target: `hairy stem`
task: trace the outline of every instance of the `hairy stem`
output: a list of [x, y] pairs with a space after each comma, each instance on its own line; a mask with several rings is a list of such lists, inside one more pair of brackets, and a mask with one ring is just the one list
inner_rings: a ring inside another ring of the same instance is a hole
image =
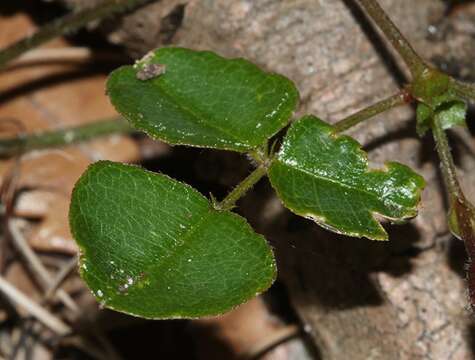
[[472, 100], [473, 101], [475, 101], [475, 85], [473, 84], [465, 83], [451, 78], [451, 85], [458, 95], [464, 98], [468, 98]]
[[89, 140], [96, 137], [108, 135], [115, 133], [124, 133], [134, 131], [123, 118], [114, 118], [80, 126], [67, 128], [53, 131], [47, 131], [40, 133], [29, 135], [19, 136], [12, 138], [0, 139], [0, 158], [12, 156], [24, 153], [33, 150], [62, 146], [71, 144], [77, 142]]
[[454, 161], [451, 152], [447, 137], [445, 132], [440, 122], [437, 118], [433, 120], [433, 124], [432, 128], [433, 132], [433, 136], [436, 144], [436, 149], [440, 159], [441, 163], [441, 169], [445, 185], [447, 188], [449, 196], [452, 200], [456, 198], [463, 198], [463, 193], [459, 184], [456, 173], [456, 169]]
[[441, 123], [436, 118], [433, 122], [433, 135], [437, 146], [437, 151], [441, 161], [441, 168], [445, 184], [448, 190], [449, 194], [451, 208], [449, 216], [449, 223], [452, 223], [451, 230], [464, 241], [465, 248], [468, 256], [466, 269], [467, 271], [467, 279], [469, 294], [469, 298], [471, 307], [475, 312], [475, 262], [473, 261], [475, 257], [475, 211], [472, 205], [466, 199], [458, 182], [455, 165], [450, 150], [447, 137]]
[[242, 197], [263, 177], [267, 174], [267, 169], [264, 165], [260, 165], [247, 177], [232, 190], [222, 201], [215, 204], [215, 208], [218, 210], [228, 210], [234, 207], [236, 202]]
[[102, 19], [117, 13], [123, 12], [136, 6], [152, 1], [150, 0], [105, 0], [96, 6], [91, 8], [86, 9], [76, 13], [69, 14], [63, 17], [53, 21], [43, 27], [36, 33], [23, 39], [0, 51], [0, 69], [6, 65], [10, 61], [31, 49], [36, 47], [52, 39], [65, 33], [69, 33], [75, 31], [84, 26], [91, 21]]
[[388, 16], [376, 0], [356, 0], [364, 10], [381, 30], [392, 45], [402, 58], [408, 67], [413, 77], [416, 78], [420, 76], [427, 67], [425, 63], [416, 52]]
[[405, 91], [400, 92], [400, 93], [393, 95], [349, 116], [339, 121], [333, 125], [335, 133], [342, 132], [358, 124], [392, 108], [395, 107], [406, 104], [412, 101], [412, 97]]

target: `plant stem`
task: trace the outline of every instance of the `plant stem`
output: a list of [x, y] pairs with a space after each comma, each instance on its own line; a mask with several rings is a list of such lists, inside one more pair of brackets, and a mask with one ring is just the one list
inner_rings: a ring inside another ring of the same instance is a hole
[[[434, 119], [432, 128], [438, 154], [441, 161], [441, 169], [445, 185], [448, 190], [451, 206], [451, 211], [454, 212], [459, 233], [458, 235], [464, 242], [466, 250], [469, 256], [470, 264], [472, 266], [471, 260], [475, 257], [475, 229], [474, 225], [475, 219], [475, 213], [472, 205], [466, 199], [457, 178], [456, 169], [451, 153], [446, 134], [440, 122], [436, 119]], [[469, 275], [469, 287], [472, 306], [475, 307], [475, 272]]]
[[220, 210], [228, 210], [233, 208], [238, 200], [242, 197], [263, 177], [267, 174], [267, 169], [265, 165], [260, 165], [247, 177], [232, 190], [222, 201], [215, 204], [215, 209]]
[[441, 161], [441, 168], [445, 184], [449, 192], [451, 210], [449, 214], [449, 223], [455, 223], [455, 228], [451, 227], [452, 232], [456, 231], [455, 235], [463, 240], [467, 254], [467, 279], [470, 304], [473, 312], [475, 309], [475, 216], [475, 211], [473, 206], [466, 199], [460, 186], [457, 178], [455, 165], [450, 150], [446, 135], [441, 123], [436, 118], [433, 122], [433, 134], [437, 147], [437, 151]]
[[457, 178], [455, 164], [451, 152], [447, 137], [441, 123], [435, 117], [432, 127], [434, 140], [436, 144], [436, 149], [441, 162], [441, 169], [444, 181], [445, 184], [449, 193], [449, 196], [452, 201], [458, 198], [464, 198], [460, 185]]
[[402, 58], [408, 67], [413, 77], [416, 78], [423, 73], [427, 66], [423, 60], [419, 56], [385, 12], [376, 0], [356, 0], [364, 10], [381, 30], [389, 41]]
[[85, 141], [96, 137], [108, 135], [116, 133], [124, 133], [133, 131], [130, 126], [123, 118], [115, 118], [96, 122], [89, 124], [52, 131], [47, 131], [31, 135], [17, 136], [13, 138], [0, 139], [0, 158], [12, 156], [24, 153], [33, 150], [62, 146], [71, 144], [76, 142]]
[[113, 14], [123, 12], [137, 6], [152, 1], [150, 0], [105, 0], [96, 6], [88, 8], [76, 13], [72, 13], [51, 22], [44, 26], [36, 33], [23, 39], [0, 51], [0, 69], [10, 61], [29, 50], [42, 44], [58, 36], [75, 31], [92, 21], [102, 19]]
[[399, 93], [398, 93], [378, 102], [339, 121], [333, 125], [335, 134], [336, 133], [342, 132], [376, 115], [386, 111], [394, 107], [406, 104], [412, 101], [412, 99], [408, 93], [405, 90]]
[[475, 101], [475, 85], [467, 83], [462, 82], [451, 78], [451, 85], [452, 87], [458, 95], [464, 98], [469, 98]]

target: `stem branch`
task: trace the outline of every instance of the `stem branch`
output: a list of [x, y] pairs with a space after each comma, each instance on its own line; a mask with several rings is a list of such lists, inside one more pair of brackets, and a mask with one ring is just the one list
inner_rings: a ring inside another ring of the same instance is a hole
[[35, 302], [28, 296], [9, 283], [4, 277], [0, 276], [0, 292], [8, 298], [15, 305], [23, 308], [28, 311], [28, 313], [36, 318], [46, 326], [60, 336], [64, 336], [72, 332], [72, 330], [69, 326]]
[[414, 78], [418, 77], [427, 67], [425, 63], [416, 52], [402, 34], [385, 12], [376, 0], [356, 0], [364, 10], [381, 30], [389, 41], [405, 62]]
[[405, 90], [380, 101], [370, 106], [347, 117], [339, 121], [333, 125], [335, 134], [336, 133], [342, 132], [364, 121], [390, 109], [394, 107], [406, 104], [412, 100], [408, 93], [407, 94]]
[[264, 165], [260, 165], [247, 177], [230, 192], [222, 201], [215, 204], [215, 208], [218, 210], [228, 210], [234, 207], [236, 202], [242, 197], [263, 177], [267, 174], [267, 169]]
[[0, 52], [0, 69], [10, 61], [29, 50], [65, 33], [69, 33], [75, 31], [84, 26], [88, 23], [94, 20], [102, 19], [113, 14], [120, 13], [152, 0], [105, 0], [96, 6], [82, 10], [76, 13], [69, 14], [61, 18], [55, 20], [42, 27], [38, 32], [19, 41], [6, 48]]
[[452, 87], [458, 95], [464, 98], [469, 98], [474, 101], [475, 101], [475, 85], [459, 81], [452, 78], [451, 83]]
[[18, 136], [13, 138], [4, 139], [0, 139], [0, 158], [21, 154], [29, 151], [47, 148], [57, 147], [91, 139], [96, 137], [108, 135], [115, 133], [123, 133], [132, 131], [132, 129], [124, 119], [120, 118], [115, 118], [96, 122], [89, 124], [52, 131], [48, 131], [31, 135]]

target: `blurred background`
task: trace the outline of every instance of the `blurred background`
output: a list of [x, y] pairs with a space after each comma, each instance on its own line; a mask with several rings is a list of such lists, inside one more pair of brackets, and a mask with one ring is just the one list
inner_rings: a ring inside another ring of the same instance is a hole
[[[267, 70], [282, 73], [297, 83], [302, 98], [298, 114], [312, 113], [332, 123], [392, 93], [406, 81], [407, 73], [352, 0], [159, 0], [91, 24], [76, 32], [58, 37], [12, 61], [0, 71], [0, 359], [392, 359], [475, 359], [475, 327], [466, 300], [463, 245], [449, 234], [445, 221], [446, 205], [432, 139], [415, 137], [413, 108], [397, 109], [357, 128], [352, 133], [364, 146], [374, 167], [392, 159], [414, 167], [428, 182], [419, 216], [406, 224], [387, 227], [391, 240], [388, 244], [337, 236], [284, 209], [264, 179], [239, 204], [238, 211], [273, 245], [278, 260], [279, 278], [269, 291], [221, 317], [196, 320], [148, 321], [101, 308], [77, 274], [77, 247], [70, 234], [67, 216], [72, 187], [89, 163], [102, 159], [138, 164], [191, 184], [203, 194], [221, 198], [251, 171], [249, 161], [242, 155], [218, 151], [169, 146], [138, 133], [119, 133], [65, 146], [19, 153], [2, 153], [2, 139], [16, 139], [46, 130], [63, 129], [118, 117], [105, 94], [105, 81], [109, 72], [121, 65], [131, 63], [152, 49], [170, 44], [215, 51], [224, 56], [248, 58]], [[475, 5], [473, 1], [411, 0], [383, 0], [379, 1], [424, 58], [463, 81], [475, 81]], [[1, 49], [34, 32], [54, 19], [99, 3], [95, 0], [25, 0], [0, 3], [0, 45]], [[450, 134], [466, 195], [475, 201], [475, 146], [469, 117], [469, 131], [459, 128]]]

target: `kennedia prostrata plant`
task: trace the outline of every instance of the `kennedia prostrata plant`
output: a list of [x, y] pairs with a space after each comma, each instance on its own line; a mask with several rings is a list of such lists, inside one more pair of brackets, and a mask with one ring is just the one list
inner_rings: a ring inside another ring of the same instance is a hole
[[[280, 75], [267, 73], [244, 59], [226, 59], [213, 53], [180, 48], [162, 48], [152, 52], [132, 66], [124, 66], [112, 72], [107, 83], [107, 91], [115, 108], [133, 127], [169, 144], [202, 147], [246, 153], [256, 169], [222, 200], [208, 199], [189, 186], [162, 174], [152, 173], [135, 166], [103, 161], [91, 165], [78, 181], [73, 192], [70, 211], [71, 230], [81, 250], [80, 267], [82, 276], [98, 300], [106, 307], [145, 318], [192, 318], [223, 313], [267, 289], [276, 277], [276, 266], [272, 250], [262, 235], [256, 234], [244, 218], [232, 212], [238, 200], [263, 177], [267, 176], [284, 206], [299, 215], [310, 219], [328, 230], [349, 236], [387, 241], [387, 233], [375, 216], [398, 222], [415, 216], [425, 183], [422, 177], [403, 164], [390, 161], [381, 169], [369, 169], [366, 155], [357, 141], [340, 133], [395, 106], [415, 103], [417, 116], [415, 129], [420, 136], [431, 130], [435, 140], [450, 204], [448, 223], [453, 234], [464, 241], [468, 256], [468, 286], [471, 307], [475, 308], [475, 209], [466, 199], [459, 184], [445, 131], [455, 126], [465, 126], [467, 99], [475, 99], [475, 86], [458, 81], [425, 63], [404, 38], [375, 0], [355, 0], [379, 27], [409, 68], [413, 80], [397, 93], [334, 124], [330, 124], [312, 114], [293, 120], [299, 97], [296, 87], [290, 80]], [[18, 145], [17, 141], [2, 143], [8, 149]], [[39, 139], [34, 137], [35, 146], [41, 146]], [[281, 139], [274, 139], [277, 133], [284, 134]], [[28, 149], [26, 140], [20, 144]]]
[[[444, 180], [449, 190], [451, 209], [449, 216], [451, 230], [466, 243], [469, 260], [468, 278], [471, 301], [473, 306], [475, 284], [472, 257], [475, 253], [473, 208], [464, 197], [457, 180], [446, 137], [445, 130], [457, 125], [464, 125], [467, 106], [464, 98], [473, 96], [473, 88], [427, 65], [412, 48], [374, 0], [359, 0], [360, 5], [380, 27], [409, 67], [413, 80], [398, 93], [333, 125], [310, 114], [294, 120], [292, 116], [298, 105], [298, 91], [290, 80], [282, 76], [265, 72], [244, 59], [226, 59], [213, 53], [180, 48], [162, 48], [150, 53], [132, 66], [124, 66], [112, 72], [107, 83], [107, 91], [114, 106], [135, 128], [172, 145], [184, 145], [234, 151], [248, 154], [257, 168], [223, 200], [207, 199], [189, 186], [161, 174], [151, 173], [135, 166], [104, 161], [92, 164], [79, 180], [73, 192], [70, 214], [71, 230], [81, 249], [81, 275], [99, 300], [105, 307], [148, 318], [191, 318], [222, 313], [229, 310], [268, 288], [277, 276], [272, 250], [263, 237], [253, 231], [246, 220], [231, 211], [238, 199], [266, 174], [284, 206], [299, 215], [311, 219], [324, 228], [344, 235], [386, 241], [388, 235], [374, 215], [398, 222], [415, 216], [425, 182], [422, 177], [403, 164], [389, 161], [382, 169], [369, 169], [366, 155], [357, 141], [340, 133], [364, 120], [393, 107], [413, 102], [417, 105], [417, 132], [421, 136], [432, 129], [443, 167]], [[271, 138], [290, 123], [278, 150]]]

